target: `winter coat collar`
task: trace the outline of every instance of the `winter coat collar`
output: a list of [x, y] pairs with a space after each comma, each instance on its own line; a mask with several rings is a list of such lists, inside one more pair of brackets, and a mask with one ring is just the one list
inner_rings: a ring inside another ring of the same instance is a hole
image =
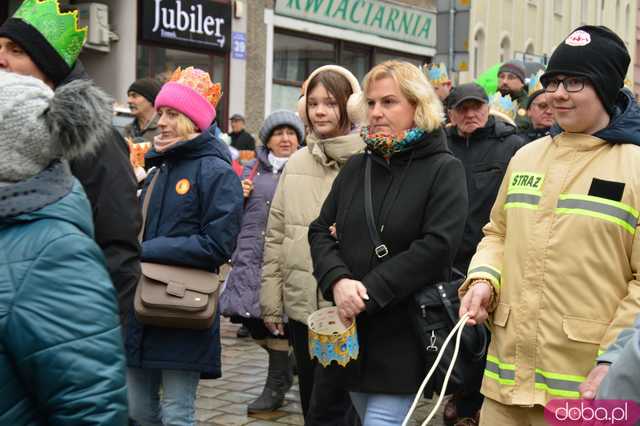
[[0, 226], [31, 222], [41, 219], [54, 219], [71, 223], [87, 235], [93, 238], [94, 230], [90, 204], [80, 183], [72, 176], [66, 163], [56, 161], [41, 173], [28, 180], [5, 186], [0, 186], [0, 198], [17, 193], [22, 195], [10, 197], [0, 203]]
[[237, 132], [233, 132], [233, 131], [228, 133], [229, 136], [232, 137], [237, 137], [243, 134], [248, 134], [248, 132], [244, 128]]
[[57, 201], [66, 195], [71, 191], [74, 180], [70, 172], [67, 164], [59, 161], [54, 161], [51, 165], [35, 176], [26, 180], [15, 183], [0, 186], [0, 220], [33, 212], [49, 205]]
[[71, 71], [58, 85], [58, 87], [68, 84], [72, 81], [81, 79], [82, 80], [91, 80], [90, 76], [89, 76], [84, 67], [81, 61], [77, 59]]
[[228, 148], [214, 136], [215, 128], [213, 125], [208, 130], [203, 132], [195, 138], [190, 140], [177, 143], [165, 151], [159, 152], [153, 149], [146, 154], [145, 159], [151, 167], [160, 165], [164, 161], [172, 161], [180, 159], [195, 159], [210, 156], [215, 156], [230, 164], [231, 160]]
[[316, 161], [326, 167], [339, 167], [344, 164], [353, 155], [364, 151], [365, 146], [359, 134], [357, 132], [333, 138], [320, 139], [313, 134], [307, 135], [306, 140], [307, 146], [309, 151]]
[[447, 145], [447, 140], [445, 131], [441, 128], [433, 132], [424, 134], [421, 141], [414, 143], [410, 149], [395, 154], [387, 161], [377, 155], [373, 154], [373, 159], [380, 163], [389, 164], [397, 163], [402, 164], [424, 158], [441, 153], [451, 153], [451, 152]]
[[257, 148], [256, 149], [256, 161], [258, 161], [261, 165], [263, 169], [268, 171], [271, 172], [273, 168], [268, 158], [269, 152], [269, 151], [264, 145]]
[[[601, 139], [611, 144], [629, 144], [640, 145], [640, 108], [630, 92], [623, 88], [619, 93], [614, 108], [614, 113], [607, 127], [599, 131], [591, 136]], [[557, 123], [551, 129], [551, 135], [555, 137], [564, 131]]]
[[140, 128], [139, 124], [137, 119], [134, 119], [130, 126], [134, 129], [134, 134], [138, 135], [142, 135], [147, 132], [152, 132], [158, 128], [159, 115], [160, 114], [156, 113], [144, 128]]

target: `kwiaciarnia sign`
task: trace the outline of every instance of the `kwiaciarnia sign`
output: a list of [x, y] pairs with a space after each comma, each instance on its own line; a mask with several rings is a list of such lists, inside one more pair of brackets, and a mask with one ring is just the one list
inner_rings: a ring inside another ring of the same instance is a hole
[[293, 17], [330, 26], [346, 29], [429, 47], [436, 47], [436, 16], [435, 12], [389, 3], [379, 0], [276, 0], [275, 14]]

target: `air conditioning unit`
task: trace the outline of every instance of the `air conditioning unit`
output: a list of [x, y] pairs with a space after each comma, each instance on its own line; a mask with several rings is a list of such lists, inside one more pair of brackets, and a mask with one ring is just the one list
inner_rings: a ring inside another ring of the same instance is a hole
[[99, 3], [82, 3], [73, 6], [78, 8], [79, 16], [79, 27], [88, 27], [88, 33], [85, 48], [108, 52], [110, 51], [110, 43], [111, 39], [117, 39], [117, 36], [110, 31], [109, 26], [109, 22], [108, 5]]

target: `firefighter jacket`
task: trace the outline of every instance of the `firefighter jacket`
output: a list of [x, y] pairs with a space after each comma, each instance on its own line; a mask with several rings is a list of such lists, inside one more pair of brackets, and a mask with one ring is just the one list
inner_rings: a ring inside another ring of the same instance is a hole
[[483, 380], [482, 394], [506, 405], [545, 405], [552, 398], [579, 398], [578, 387], [595, 365], [596, 358], [612, 344], [623, 329], [631, 327], [640, 308], [640, 236], [638, 225], [640, 202], [640, 134], [637, 121], [627, 133], [627, 144], [604, 137], [618, 138], [626, 132], [610, 128], [624, 121], [616, 119], [604, 130], [594, 136], [564, 132], [537, 140], [521, 148], [510, 162], [481, 241], [469, 267], [468, 276], [460, 291], [463, 296], [473, 279], [484, 278], [492, 282], [495, 291], [489, 311], [493, 334]]

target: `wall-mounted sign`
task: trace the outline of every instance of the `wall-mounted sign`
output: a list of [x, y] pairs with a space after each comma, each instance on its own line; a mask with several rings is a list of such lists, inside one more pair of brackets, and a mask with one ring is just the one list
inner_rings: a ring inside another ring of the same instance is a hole
[[239, 59], [243, 60], [246, 59], [246, 37], [245, 33], [239, 32], [232, 32], [232, 57], [235, 59]]
[[230, 50], [231, 22], [231, 5], [212, 2], [208, 0], [140, 0], [140, 33], [143, 40], [156, 42], [194, 49], [203, 49], [226, 52]]
[[436, 44], [436, 13], [425, 10], [377, 0], [276, 0], [275, 13], [326, 25], [360, 32], [434, 48]]

